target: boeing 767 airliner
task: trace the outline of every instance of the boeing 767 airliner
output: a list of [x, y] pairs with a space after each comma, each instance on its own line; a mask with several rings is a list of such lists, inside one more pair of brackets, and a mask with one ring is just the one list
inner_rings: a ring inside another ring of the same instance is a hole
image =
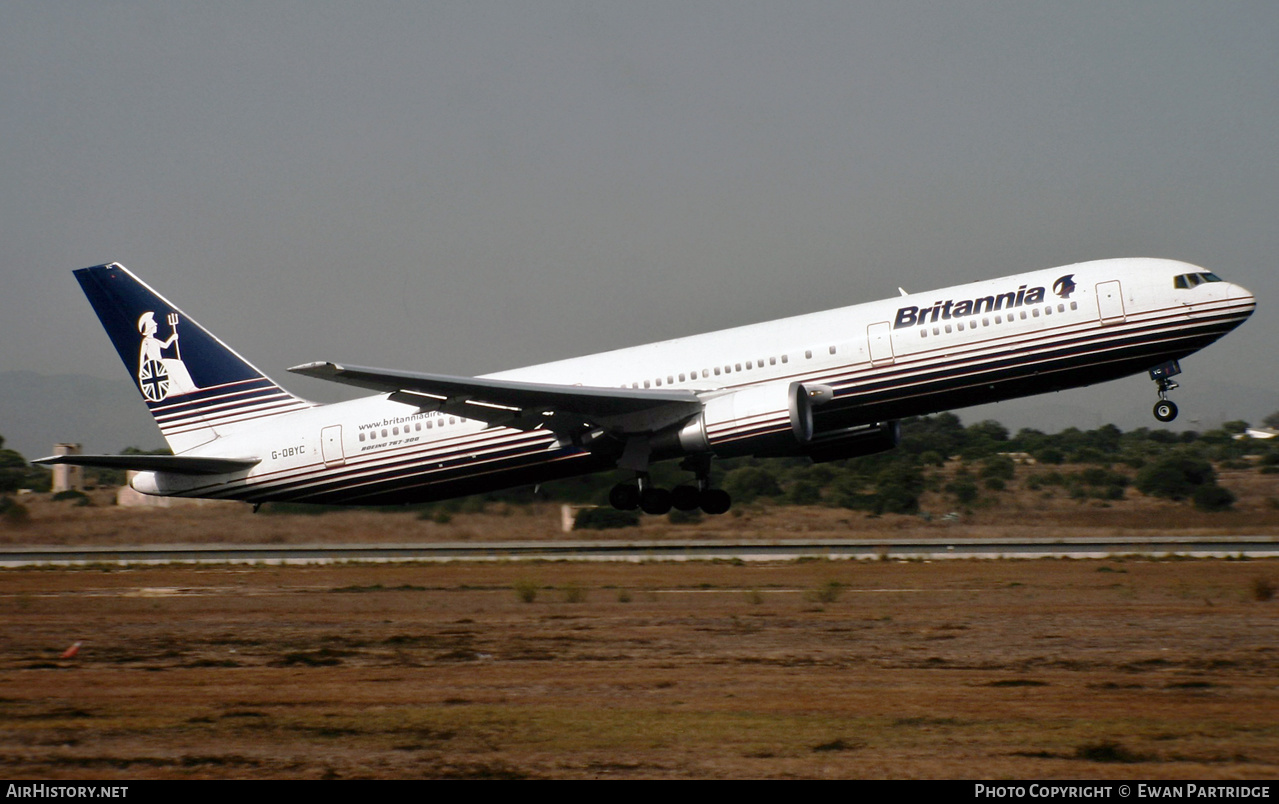
[[[1256, 306], [1251, 292], [1195, 265], [1160, 259], [1113, 259], [1076, 264], [549, 363], [480, 377], [460, 377], [317, 362], [293, 367], [292, 372], [372, 389], [373, 396], [321, 406], [287, 392], [117, 262], [78, 270], [76, 276], [174, 454], [169, 456], [123, 455], [56, 456], [39, 461], [137, 470], [131, 485], [146, 494], [243, 500], [373, 505], [432, 501], [621, 467], [636, 478], [612, 488], [613, 506], [658, 514], [677, 509], [724, 513], [730, 497], [709, 483], [712, 457], [805, 456], [820, 462], [876, 453], [897, 446], [901, 418], [1071, 388], [1147, 372], [1157, 384], [1156, 419], [1171, 422], [1178, 410], [1168, 397], [1182, 360], [1244, 323]], [[692, 474], [691, 481], [668, 491], [649, 482], [650, 464], [671, 458]]]

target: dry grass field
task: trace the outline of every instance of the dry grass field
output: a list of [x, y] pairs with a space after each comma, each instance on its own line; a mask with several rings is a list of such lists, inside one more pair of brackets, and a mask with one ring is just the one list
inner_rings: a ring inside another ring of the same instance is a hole
[[924, 494], [922, 508], [937, 515], [930, 520], [915, 516], [869, 516], [862, 512], [818, 506], [802, 507], [736, 506], [729, 515], [703, 518], [700, 522], [675, 525], [665, 517], [644, 517], [640, 527], [565, 535], [561, 530], [558, 504], [491, 504], [481, 513], [455, 513], [444, 523], [411, 512], [391, 513], [336, 509], [317, 515], [253, 514], [249, 505], [233, 503], [161, 509], [115, 507], [110, 489], [91, 493], [92, 507], [51, 501], [48, 494], [19, 497], [30, 513], [30, 521], [19, 528], [0, 520], [0, 545], [292, 544], [421, 543], [440, 541], [533, 541], [573, 538], [637, 540], [924, 537], [954, 539], [995, 537], [1055, 539], [1068, 536], [1177, 535], [1279, 535], [1279, 475], [1246, 470], [1220, 472], [1220, 482], [1239, 497], [1233, 511], [1204, 514], [1187, 505], [1146, 497], [1130, 489], [1124, 501], [1074, 500], [1057, 488], [1035, 492], [1024, 487], [1025, 470], [1007, 492], [987, 493], [982, 502], [963, 510], [956, 522], [942, 518], [956, 506], [936, 491]]
[[[598, 564], [549, 562], [433, 565], [230, 566], [0, 570], [0, 775], [12, 778], [1218, 778], [1279, 778], [1279, 600], [1265, 599], [1279, 583], [1279, 562], [1115, 558], [1107, 560]], [[0, 530], [4, 544], [394, 542], [562, 538], [553, 507], [505, 508], [437, 523], [406, 514], [352, 512], [310, 516], [254, 515], [239, 507], [143, 511], [31, 500], [29, 523]], [[676, 527], [657, 517], [617, 538], [678, 538], [913, 535], [1086, 535], [1090, 533], [1276, 533], [1273, 487], [1241, 495], [1240, 512], [1214, 516], [1143, 498], [1108, 507], [1026, 495], [949, 524], [828, 509], [761, 509]], [[1275, 476], [1249, 475], [1241, 480], [1273, 484]]]

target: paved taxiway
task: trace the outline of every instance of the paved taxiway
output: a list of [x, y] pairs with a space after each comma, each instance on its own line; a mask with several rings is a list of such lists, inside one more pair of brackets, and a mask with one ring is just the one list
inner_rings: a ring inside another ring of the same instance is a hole
[[896, 541], [845, 539], [803, 540], [667, 541], [448, 542], [401, 545], [233, 545], [102, 547], [11, 547], [0, 549], [0, 567], [47, 565], [205, 563], [316, 564], [339, 562], [410, 562], [539, 560], [616, 561], [623, 562], [705, 560], [782, 561], [803, 558], [850, 559], [1099, 558], [1119, 555], [1258, 558], [1279, 556], [1279, 539], [1269, 536], [1171, 536], [1111, 538], [1076, 537], [1042, 541], [1006, 539], [969, 539], [965, 540], [915, 539]]

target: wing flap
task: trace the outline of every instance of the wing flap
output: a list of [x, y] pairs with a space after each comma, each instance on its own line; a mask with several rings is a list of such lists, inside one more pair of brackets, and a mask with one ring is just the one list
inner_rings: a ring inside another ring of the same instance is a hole
[[623, 431], [650, 431], [700, 412], [702, 404], [696, 393], [688, 390], [607, 388], [439, 375], [317, 362], [289, 368], [290, 372], [388, 393], [390, 399], [429, 411], [437, 411], [519, 429], [546, 429], [556, 432], [570, 432], [591, 425]]

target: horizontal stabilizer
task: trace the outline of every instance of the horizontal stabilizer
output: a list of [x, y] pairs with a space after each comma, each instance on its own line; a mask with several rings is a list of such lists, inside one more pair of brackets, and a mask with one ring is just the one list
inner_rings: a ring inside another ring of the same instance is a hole
[[250, 468], [260, 462], [260, 458], [233, 458], [134, 454], [130, 455], [63, 455], [37, 459], [33, 463], [49, 465], [60, 464], [102, 468], [204, 475], [232, 473]]

